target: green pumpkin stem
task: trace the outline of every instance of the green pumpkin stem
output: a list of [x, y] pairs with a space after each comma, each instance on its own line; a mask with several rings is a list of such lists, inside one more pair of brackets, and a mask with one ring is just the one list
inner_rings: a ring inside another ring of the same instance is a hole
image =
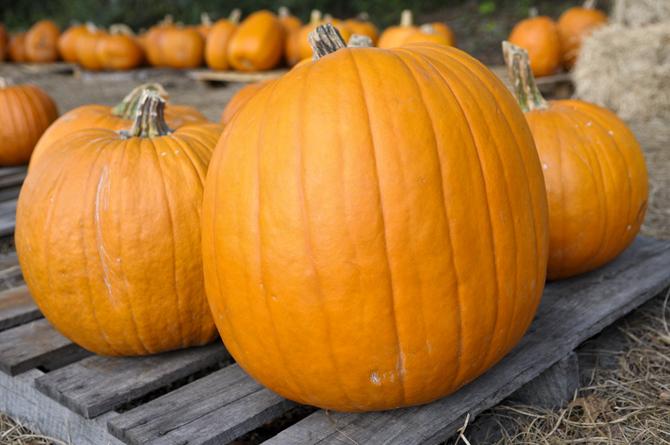
[[150, 90], [144, 90], [140, 98], [132, 127], [128, 132], [128, 136], [135, 137], [150, 138], [164, 136], [172, 132], [165, 120], [164, 111], [166, 102], [157, 92]]
[[129, 120], [133, 119], [137, 111], [139, 102], [143, 92], [146, 90], [154, 91], [162, 98], [166, 100], [170, 97], [167, 92], [160, 83], [147, 83], [134, 88], [121, 102], [112, 108], [112, 115]]
[[318, 60], [323, 57], [346, 47], [346, 43], [337, 29], [332, 24], [329, 23], [319, 26], [313, 31], [309, 33], [308, 39], [313, 51], [313, 59]]
[[548, 108], [548, 103], [543, 97], [535, 81], [535, 78], [532, 72], [527, 51], [507, 41], [502, 42], [503, 54], [508, 69], [508, 73], [518, 102], [524, 112], [535, 110]]

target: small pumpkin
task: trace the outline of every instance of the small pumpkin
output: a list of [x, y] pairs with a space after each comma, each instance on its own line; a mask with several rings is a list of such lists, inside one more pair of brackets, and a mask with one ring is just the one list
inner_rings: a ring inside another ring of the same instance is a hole
[[211, 18], [208, 13], [205, 12], [201, 14], [201, 23], [194, 28], [200, 33], [200, 34], [205, 42], [213, 25]]
[[453, 41], [448, 38], [442, 33], [438, 32], [431, 24], [426, 24], [421, 26], [414, 32], [405, 37], [403, 44], [418, 43], [433, 43], [448, 46], [452, 46]]
[[297, 17], [291, 14], [289, 9], [285, 6], [278, 7], [278, 18], [284, 30], [287, 35], [293, 32], [299, 31], [303, 24], [301, 20]]
[[220, 19], [211, 28], [206, 41], [205, 54], [205, 61], [210, 68], [216, 70], [227, 70], [230, 66], [227, 52], [231, 37], [236, 31], [241, 14], [240, 9], [234, 9], [227, 19]]
[[0, 166], [18, 165], [27, 163], [36, 144], [46, 129], [58, 116], [57, 108], [53, 100], [39, 87], [32, 85], [9, 85], [8, 79], [0, 78], [0, 126]]
[[240, 366], [257, 380], [283, 396], [299, 402], [339, 411], [379, 410], [424, 403], [445, 396], [485, 372], [519, 341], [533, 318], [543, 290], [547, 256], [547, 207], [541, 167], [525, 117], [501, 81], [476, 59], [452, 47], [421, 43], [395, 49], [348, 48], [332, 26], [324, 25], [313, 36], [317, 60], [305, 61], [252, 97], [233, 118], [218, 143], [207, 176], [202, 217], [206, 293], [222, 339]]
[[364, 12], [359, 14], [356, 18], [347, 20], [344, 23], [352, 35], [361, 35], [369, 37], [371, 40], [374, 47], [379, 39], [379, 29], [370, 21], [367, 13]]
[[[53, 146], [55, 142], [79, 130], [96, 128], [116, 131], [129, 128], [137, 111], [142, 94], [146, 91], [154, 91], [167, 101], [168, 94], [160, 84], [154, 83], [139, 85], [134, 89], [116, 105], [112, 107], [103, 105], [95, 104], [81, 106], [67, 112], [53, 123], [44, 134], [35, 148], [32, 158], [33, 160], [41, 156], [46, 147]], [[164, 115], [169, 128], [176, 129], [186, 125], [207, 121], [206, 117], [193, 107], [168, 103], [165, 108]]]
[[285, 38], [284, 57], [287, 65], [292, 66], [300, 61], [300, 48], [299, 39], [300, 31], [303, 25], [302, 21], [298, 18], [290, 14], [290, 11], [284, 5], [278, 9], [278, 17], [284, 29]]
[[32, 162], [18, 199], [15, 238], [18, 257], [29, 290], [40, 310], [55, 328], [74, 342], [95, 353], [116, 356], [147, 355], [175, 349], [206, 344], [216, 338], [216, 331], [204, 294], [200, 231], [200, 218], [203, 184], [212, 150], [223, 129], [218, 124], [202, 122], [171, 130], [163, 118], [164, 101], [154, 92], [147, 92], [141, 99], [132, 127], [120, 132], [104, 129], [81, 130], [54, 142], [42, 158]]
[[8, 52], [9, 60], [16, 63], [23, 63], [28, 62], [28, 59], [25, 48], [25, 33], [18, 33], [12, 35], [9, 40], [8, 47]]
[[26, 34], [25, 41], [25, 47], [26, 55], [29, 61], [35, 63], [49, 63], [57, 61], [59, 57], [58, 46], [60, 31], [57, 25], [52, 20], [41, 20], [33, 25]]
[[150, 65], [157, 67], [165, 66], [162, 45], [163, 33], [175, 27], [172, 16], [166, 15], [164, 19], [147, 31], [141, 40], [144, 44], [143, 47], [148, 61]]
[[127, 70], [138, 67], [144, 61], [144, 54], [142, 49], [135, 37], [131, 29], [125, 25], [116, 24], [111, 26], [108, 34], [102, 35], [98, 40], [96, 48], [96, 54], [99, 62], [102, 68], [108, 70]]
[[285, 35], [281, 22], [271, 11], [262, 10], [253, 13], [242, 22], [230, 40], [228, 47], [228, 58], [231, 66], [240, 71], [259, 71], [271, 69], [277, 66], [281, 59], [283, 52]]
[[97, 49], [99, 40], [106, 35], [105, 31], [98, 28], [89, 22], [86, 26], [88, 32], [80, 34], [76, 40], [76, 57], [79, 65], [85, 69], [93, 71], [103, 70], [103, 66], [102, 62], [98, 56]]
[[4, 61], [8, 54], [9, 35], [6, 30], [3, 24], [0, 23], [0, 62]]
[[456, 39], [455, 35], [453, 31], [447, 24], [440, 22], [433, 22], [429, 24], [433, 30], [439, 34], [443, 35], [445, 39], [449, 42], [448, 45], [451, 46], [456, 46]]
[[535, 76], [538, 77], [551, 75], [557, 70], [561, 62], [561, 45], [557, 27], [555, 22], [550, 18], [546, 16], [537, 16], [525, 19], [516, 24], [508, 38], [509, 42], [525, 49], [529, 53], [531, 67]]
[[597, 28], [603, 26], [607, 23], [607, 18], [606, 14], [595, 8], [596, 4], [595, 0], [587, 0], [584, 5], [570, 8], [563, 13], [559, 18], [557, 25], [561, 43], [562, 51], [562, 62], [564, 67], [569, 70], [573, 67], [579, 53], [583, 39], [589, 35]]
[[594, 104], [577, 100], [546, 101], [539, 92], [529, 66], [527, 52], [505, 41], [503, 45], [505, 58], [519, 102], [526, 115], [542, 163], [549, 204], [549, 250], [548, 279], [566, 278], [598, 268], [616, 257], [633, 241], [644, 219], [648, 197], [648, 178], [642, 151], [633, 134], [615, 114]]
[[182, 69], [196, 68], [202, 65], [204, 58], [205, 43], [202, 37], [198, 31], [192, 28], [186, 27], [174, 26], [163, 30], [159, 42], [160, 46], [161, 60], [163, 65], [171, 68]]
[[75, 25], [71, 26], [64, 32], [60, 36], [58, 42], [58, 50], [61, 57], [64, 61], [72, 63], [78, 63], [76, 48], [79, 37], [89, 32], [87, 26], [83, 24], [80, 25]]
[[244, 105], [262, 88], [272, 81], [271, 80], [261, 81], [262, 82], [249, 83], [235, 93], [226, 106], [221, 116], [221, 124], [227, 125], [233, 117], [241, 108]]
[[415, 33], [417, 29], [413, 24], [413, 15], [411, 10], [403, 10], [401, 14], [400, 25], [390, 27], [383, 31], [378, 42], [378, 47], [386, 49], [402, 46], [410, 35]]

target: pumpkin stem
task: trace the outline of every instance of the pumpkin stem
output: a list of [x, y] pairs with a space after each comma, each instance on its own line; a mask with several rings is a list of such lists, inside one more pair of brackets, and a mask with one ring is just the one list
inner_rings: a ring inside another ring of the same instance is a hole
[[229, 15], [228, 20], [234, 24], [235, 24], [239, 23], [241, 16], [241, 10], [238, 8], [234, 8]]
[[170, 134], [172, 131], [168, 126], [165, 120], [164, 111], [166, 102], [157, 92], [147, 89], [142, 92], [132, 127], [127, 133], [129, 137], [135, 137], [150, 138], [164, 136]]
[[597, 0], [585, 0], [585, 1], [583, 4], [583, 8], [588, 9], [595, 9], [597, 5]]
[[424, 24], [422, 25], [421, 25], [419, 29], [422, 33], [427, 34], [436, 34], [436, 31], [432, 24]]
[[533, 6], [528, 9], [528, 14], [529, 18], [533, 18], [538, 17], [539, 13], [539, 11], [537, 7]]
[[548, 108], [548, 103], [543, 97], [538, 88], [530, 66], [528, 54], [526, 50], [507, 41], [502, 42], [503, 54], [507, 66], [510, 79], [512, 83], [517, 100], [524, 112], [535, 110]]
[[310, 18], [310, 24], [316, 25], [321, 22], [322, 18], [322, 14], [321, 11], [315, 9], [311, 11]]
[[347, 47], [352, 48], [372, 47], [373, 43], [371, 38], [367, 36], [356, 34], [352, 34], [347, 44]]
[[360, 21], [365, 22], [369, 21], [370, 19], [368, 12], [364, 11], [359, 13], [358, 13], [356, 17], [356, 20]]
[[331, 23], [327, 23], [323, 25], [320, 25], [313, 31], [309, 33], [308, 40], [313, 51], [313, 60], [318, 60], [323, 57], [336, 51], [346, 47], [346, 43], [337, 29]]
[[280, 6], [278, 9], [278, 17], [281, 18], [285, 18], [289, 16], [290, 14], [290, 13], [289, 9], [285, 6]]
[[405, 27], [413, 26], [413, 15], [411, 10], [407, 9], [401, 12], [400, 26]]
[[134, 36], [134, 33], [130, 27], [124, 24], [114, 24], [109, 27], [109, 33], [113, 35], [121, 35]]
[[155, 92], [166, 101], [169, 96], [166, 90], [158, 83], [146, 83], [135, 88], [126, 96], [125, 96], [121, 102], [112, 108], [112, 114], [123, 119], [133, 119], [137, 112], [143, 92], [147, 90]]

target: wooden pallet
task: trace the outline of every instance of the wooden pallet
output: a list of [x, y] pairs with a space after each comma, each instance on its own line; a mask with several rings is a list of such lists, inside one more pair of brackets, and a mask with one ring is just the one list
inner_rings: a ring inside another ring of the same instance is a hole
[[279, 69], [267, 71], [249, 72], [250, 73], [234, 71], [218, 71], [206, 69], [201, 70], [196, 70], [189, 72], [189, 77], [199, 81], [216, 82], [231, 82], [250, 83], [279, 78], [289, 71], [286, 69]]
[[[16, 287], [20, 282], [20, 274], [13, 254], [0, 256], [0, 288], [12, 288], [0, 294], [0, 410], [18, 418], [36, 431], [78, 444], [224, 444], [254, 431], [269, 444], [438, 444], [453, 434], [461, 426], [466, 415], [475, 416], [531, 382], [545, 377], [558, 361], [563, 364], [577, 346], [670, 285], [670, 242], [640, 237], [615, 261], [599, 270], [576, 278], [548, 284], [538, 313], [529, 331], [516, 348], [494, 368], [453, 395], [425, 406], [368, 414], [329, 413], [321, 410], [303, 409], [262, 387], [247, 376], [230, 358], [221, 343], [144, 358], [110, 358], [91, 355], [57, 333], [41, 316], [25, 287]], [[268, 421], [276, 430], [269, 436], [257, 432]]]
[[[35, 74], [39, 75], [44, 74], [67, 74], [72, 73], [76, 66], [75, 64], [65, 62], [45, 63], [11, 63], [5, 62], [5, 65], [10, 65], [19, 71], [28, 74]], [[4, 65], [1, 61], [0, 65]]]
[[73, 71], [74, 78], [87, 82], [92, 81], [100, 81], [111, 82], [126, 81], [143, 82], [155, 79], [167, 77], [173, 78], [178, 77], [186, 78], [190, 76], [191, 70], [185, 69], [161, 68], [144, 66], [135, 69], [118, 71], [93, 71], [84, 69], [76, 65]]
[[27, 166], [19, 166], [17, 167], [4, 167], [0, 168], [0, 237], [13, 236], [15, 224], [15, 216], [17, 201], [21, 186], [27, 173]]

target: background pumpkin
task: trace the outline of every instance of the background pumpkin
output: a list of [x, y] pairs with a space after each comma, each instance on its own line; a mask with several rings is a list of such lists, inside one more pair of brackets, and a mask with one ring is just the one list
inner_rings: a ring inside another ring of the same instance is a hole
[[228, 44], [228, 57], [231, 67], [241, 71], [258, 71], [274, 68], [280, 61], [283, 53], [285, 34], [280, 21], [271, 11], [262, 10], [253, 13], [242, 22]]
[[261, 81], [262, 82], [249, 83], [235, 93], [226, 106], [221, 116], [221, 122], [224, 126], [228, 124], [232, 118], [241, 108], [244, 105], [264, 86], [271, 82], [271, 80]]
[[100, 38], [106, 35], [106, 31], [99, 29], [90, 23], [86, 25], [87, 27], [87, 32], [80, 34], [76, 40], [76, 58], [80, 66], [88, 70], [95, 71], [103, 69], [103, 65], [98, 56], [97, 48]]
[[213, 25], [213, 23], [208, 13], [201, 13], [201, 23], [194, 28], [200, 33], [202, 39], [206, 41], [210, 31]]
[[7, 56], [8, 52], [9, 36], [4, 25], [0, 23], [0, 62], [5, 60]]
[[35, 63], [49, 63], [57, 61], [59, 57], [58, 46], [60, 31], [57, 25], [52, 20], [41, 20], [34, 24], [26, 34], [25, 41], [25, 49], [26, 55], [29, 61]]
[[12, 62], [19, 63], [23, 63], [28, 62], [28, 60], [25, 49], [25, 33], [16, 33], [10, 37], [8, 45], [8, 52], [9, 58]]
[[411, 10], [403, 10], [401, 14], [400, 25], [390, 27], [383, 31], [378, 42], [378, 46], [385, 49], [397, 47], [404, 44], [408, 36], [414, 33], [417, 29], [413, 24], [413, 16]]
[[360, 13], [356, 18], [345, 21], [345, 25], [353, 36], [354, 34], [366, 36], [370, 38], [372, 42], [373, 46], [376, 45], [379, 38], [379, 31], [375, 25], [370, 21], [367, 13]]
[[456, 40], [455, 35], [453, 31], [449, 26], [444, 23], [440, 22], [433, 22], [428, 24], [439, 34], [443, 35], [445, 39], [449, 42], [448, 45], [451, 46], [456, 46]]
[[548, 195], [550, 236], [548, 274], [549, 279], [565, 278], [592, 270], [612, 260], [633, 241], [644, 219], [648, 196], [648, 183], [646, 167], [640, 147], [632, 133], [618, 117], [609, 111], [596, 105], [576, 100], [545, 101], [539, 91], [528, 66], [528, 55], [520, 48], [505, 42], [504, 53], [520, 105], [524, 111], [535, 140], [543, 168]]
[[[446, 395], [482, 373], [511, 349], [529, 326], [541, 296], [546, 271], [547, 243], [546, 198], [539, 160], [523, 114], [506, 88], [489, 70], [464, 52], [444, 46], [418, 44], [389, 51], [372, 48], [343, 48], [314, 62], [307, 60], [251, 98], [230, 123], [217, 146], [207, 177], [203, 210], [203, 248], [207, 295], [221, 336], [238, 363], [256, 379], [283, 396], [300, 402], [343, 411], [377, 410], [424, 403]], [[323, 47], [334, 46], [333, 30]]]
[[529, 53], [531, 67], [534, 75], [538, 77], [550, 75], [556, 71], [560, 65], [562, 57], [559, 34], [555, 23], [551, 18], [544, 16], [538, 16], [523, 20], [516, 24], [508, 38], [508, 41], [525, 49]]
[[162, 29], [159, 42], [160, 47], [161, 61], [164, 66], [179, 69], [197, 68], [203, 64], [205, 44], [202, 37], [198, 31], [192, 28], [175, 26]]
[[443, 33], [437, 32], [432, 24], [426, 24], [421, 26], [414, 32], [405, 37], [403, 44], [418, 43], [433, 43], [448, 46], [452, 46], [453, 41], [446, 37]]
[[230, 66], [227, 53], [230, 40], [237, 28], [241, 12], [239, 9], [234, 9], [227, 19], [220, 19], [211, 28], [206, 42], [205, 53], [205, 60], [207, 64], [211, 69], [220, 70], [227, 70]]
[[144, 58], [143, 50], [130, 29], [126, 26], [117, 24], [110, 27], [109, 33], [101, 36], [98, 40], [96, 48], [96, 55], [103, 69], [112, 70], [126, 70], [138, 67], [143, 62]]
[[62, 59], [67, 62], [74, 63], [78, 63], [76, 49], [78, 37], [89, 32], [86, 25], [73, 25], [66, 30], [65, 32], [61, 34], [58, 40], [58, 47], [59, 53]]
[[221, 132], [221, 125], [204, 122], [183, 127], [170, 132], [162, 118], [161, 99], [151, 92], [140, 105], [142, 111], [127, 134], [104, 129], [83, 130], [58, 140], [42, 159], [32, 163], [18, 200], [16, 226], [16, 247], [22, 271], [31, 294], [45, 317], [63, 334], [88, 350], [105, 355], [143, 355], [208, 343], [215, 338], [216, 332], [204, 295], [200, 249], [200, 214], [203, 181], [212, 150]]
[[572, 68], [578, 56], [582, 40], [590, 34], [595, 29], [607, 23], [607, 16], [601, 11], [595, 9], [595, 1], [587, 0], [583, 7], [572, 7], [565, 11], [559, 18], [557, 25], [561, 43], [562, 51], [562, 59], [563, 65], [567, 70]]
[[58, 116], [57, 108], [53, 100], [39, 87], [32, 85], [18, 85], [10, 86], [5, 78], [0, 78], [0, 126], [0, 166], [18, 165], [27, 163], [39, 138], [46, 129]]
[[152, 66], [159, 67], [166, 65], [163, 59], [162, 41], [164, 31], [174, 28], [172, 16], [168, 15], [156, 25], [151, 27], [146, 33], [142, 40], [144, 44], [144, 50], [148, 61]]

